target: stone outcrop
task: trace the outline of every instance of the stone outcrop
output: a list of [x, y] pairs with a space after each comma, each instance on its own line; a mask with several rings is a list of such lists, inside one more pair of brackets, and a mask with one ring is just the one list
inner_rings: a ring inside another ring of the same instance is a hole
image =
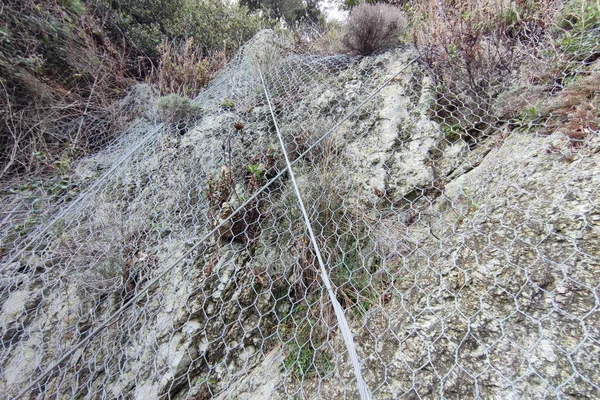
[[[376, 398], [499, 398], [598, 397], [599, 315], [600, 141], [595, 134], [576, 146], [562, 132], [546, 135], [503, 127], [476, 142], [449, 136], [441, 119], [432, 115], [432, 80], [417, 62], [412, 49], [397, 49], [362, 59], [289, 55], [267, 49], [278, 42], [263, 32], [197, 101], [199, 114], [184, 126], [168, 125], [109, 177], [98, 191], [46, 235], [41, 244], [6, 268], [10, 271], [0, 316], [3, 341], [1, 389], [13, 396], [44, 369], [118, 310], [123, 315], [66, 361], [63, 369], [44, 383], [43, 394], [79, 398], [127, 397], [132, 398], [357, 398], [355, 378], [322, 285], [295, 194], [285, 167], [271, 112], [275, 114], [340, 302], [348, 316], [367, 384]], [[157, 99], [149, 88], [137, 87], [144, 100], [129, 99], [127, 104], [148, 127], [156, 116]], [[81, 163], [77, 173], [89, 179], [103, 162], [100, 154]], [[349, 112], [390, 79], [373, 100], [345, 119]], [[297, 157], [327, 131], [330, 136], [302, 159]], [[266, 102], [258, 74], [263, 71], [273, 104]], [[235, 209], [254, 199], [227, 225], [218, 227]], [[271, 61], [268, 68], [251, 57], [258, 51]], [[276, 180], [262, 193], [259, 188], [277, 175]], [[164, 272], [157, 284], [146, 286]]]

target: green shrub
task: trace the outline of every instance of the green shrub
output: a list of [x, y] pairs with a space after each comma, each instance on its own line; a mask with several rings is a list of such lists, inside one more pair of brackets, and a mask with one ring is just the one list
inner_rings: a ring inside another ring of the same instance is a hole
[[203, 54], [209, 55], [217, 51], [224, 51], [228, 54], [232, 54], [259, 30], [272, 25], [268, 19], [258, 14], [253, 14], [245, 7], [234, 6], [222, 1], [194, 0], [124, 0], [117, 2], [106, 0], [91, 0], [90, 5], [96, 16], [104, 16], [107, 22], [107, 28], [113, 38], [118, 39], [124, 38], [133, 51], [132, 58], [143, 57], [156, 64], [160, 56], [158, 46], [165, 40], [186, 41], [192, 36]]
[[585, 64], [592, 62], [600, 57], [600, 6], [597, 1], [585, 0], [572, 0], [566, 4], [559, 16], [555, 29], [557, 33], [557, 50], [561, 53], [560, 58], [563, 62], [558, 65], [559, 68], [565, 68], [570, 72], [583, 62]]
[[306, 23], [313, 24], [318, 23], [324, 19], [318, 7], [319, 0], [241, 0], [240, 4], [254, 11], [261, 10], [266, 13], [272, 18], [276, 20], [282, 20], [292, 29]]

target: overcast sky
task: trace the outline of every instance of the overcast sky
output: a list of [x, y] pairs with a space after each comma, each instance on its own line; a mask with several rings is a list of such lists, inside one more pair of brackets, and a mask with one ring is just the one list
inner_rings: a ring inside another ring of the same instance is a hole
[[342, 10], [342, 0], [322, 0], [320, 6], [321, 11], [323, 12], [327, 20], [335, 20], [340, 21], [345, 19], [347, 15], [347, 11]]

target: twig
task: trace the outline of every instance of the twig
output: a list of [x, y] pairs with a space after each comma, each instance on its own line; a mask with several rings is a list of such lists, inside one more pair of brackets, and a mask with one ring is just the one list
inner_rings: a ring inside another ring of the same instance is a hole
[[81, 117], [77, 133], [71, 147], [71, 150], [74, 151], [77, 145], [78, 140], [82, 130], [84, 121], [88, 111], [92, 96], [93, 96], [100, 74], [104, 65], [104, 59], [105, 53], [101, 60], [101, 62], [89, 95], [86, 104], [84, 111]]

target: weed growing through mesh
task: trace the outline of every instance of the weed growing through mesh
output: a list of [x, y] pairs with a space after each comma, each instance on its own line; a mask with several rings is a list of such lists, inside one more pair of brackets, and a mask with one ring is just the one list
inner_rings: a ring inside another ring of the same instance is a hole
[[554, 0], [531, 2], [488, 0], [476, 1], [426, 0], [412, 3], [408, 11], [412, 15], [411, 34], [421, 54], [421, 59], [430, 70], [436, 82], [436, 102], [433, 117], [448, 126], [461, 126], [453, 130], [472, 145], [495, 130], [499, 121], [491, 111], [494, 101], [510, 81], [524, 60], [529, 59], [525, 54], [535, 53], [538, 45], [545, 37], [557, 8]]
[[163, 120], [168, 123], [178, 124], [182, 122], [184, 123], [192, 119], [198, 115], [201, 109], [200, 105], [194, 102], [189, 98], [175, 94], [170, 94], [159, 99], [158, 104]]
[[[340, 175], [325, 173], [318, 178], [321, 183], [310, 187], [305, 195], [305, 202], [322, 257], [329, 266], [329, 277], [333, 285], [337, 300], [350, 318], [362, 318], [373, 306], [381, 303], [383, 290], [375, 276], [381, 267], [381, 260], [374, 256], [375, 243], [371, 238], [369, 225], [363, 219], [356, 217], [362, 213], [352, 211], [353, 207], [346, 204], [344, 192], [340, 192]], [[314, 248], [304, 225], [298, 223], [293, 236], [291, 252], [296, 261], [292, 270], [288, 271], [289, 289], [280, 300], [292, 302], [292, 309], [283, 317], [278, 329], [285, 345], [285, 368], [293, 370], [296, 376], [300, 378], [313, 373], [323, 377], [331, 372], [330, 353], [327, 347], [323, 345], [335, 329], [337, 323], [334, 310], [320, 276], [320, 269]], [[302, 218], [297, 208], [290, 205], [285, 207], [292, 221], [298, 221]], [[290, 203], [295, 201], [295, 197], [289, 193]]]
[[460, 124], [456, 123], [454, 124], [442, 123], [442, 129], [444, 133], [445, 139], [450, 143], [454, 143], [461, 139], [465, 134]]
[[509, 123], [512, 128], [528, 132], [535, 132], [545, 134], [550, 134], [557, 130], [562, 131], [576, 148], [582, 144], [592, 133], [598, 131], [600, 123], [600, 72], [596, 70], [590, 71], [585, 68], [581, 68], [577, 76], [574, 76], [564, 88], [553, 96], [546, 94], [545, 98], [538, 96], [527, 100], [531, 105], [523, 107], [519, 114], [510, 119]]
[[222, 103], [221, 102], [221, 107], [226, 110], [233, 110], [234, 106], [235, 108], [235, 104], [232, 100], [228, 99], [224, 99]]
[[565, 5], [559, 15], [554, 29], [557, 37], [556, 42], [557, 57], [555, 57], [552, 70], [554, 74], [558, 76], [559, 84], [580, 72], [582, 65], [587, 67], [600, 57], [600, 42], [598, 38], [600, 31], [600, 6], [597, 1], [589, 0], [572, 0]]
[[303, 379], [309, 376], [317, 375], [321, 377], [328, 375], [332, 372], [334, 366], [331, 358], [331, 354], [327, 349], [327, 345], [328, 333], [326, 328], [320, 323], [318, 319], [310, 315], [310, 304], [304, 301], [302, 301], [293, 308], [291, 313], [287, 317], [283, 319], [279, 326], [279, 332], [285, 344], [285, 350], [284, 367], [288, 370], [292, 370], [297, 379]]
[[[337, 192], [336, 183], [340, 181], [330, 176], [324, 178], [321, 190], [313, 199], [311, 219], [319, 247], [324, 258], [331, 267], [330, 278], [336, 289], [336, 296], [342, 307], [348, 310], [351, 314], [356, 311], [358, 315], [363, 314], [372, 304], [377, 302], [378, 294], [374, 287], [372, 276], [380, 266], [378, 260], [369, 257], [375, 245], [369, 235], [369, 228], [366, 222], [356, 217], [352, 211], [352, 207], [345, 203], [343, 193]], [[300, 265], [305, 282], [302, 282], [302, 289], [307, 291], [307, 295], [311, 294], [310, 286], [311, 278], [306, 272], [306, 268], [317, 270], [318, 266], [315, 258], [312, 256]], [[307, 238], [300, 243], [312, 246]], [[310, 254], [312, 250], [308, 249], [302, 252]]]
[[[298, 378], [303, 378], [308, 375], [318, 375], [322, 377], [330, 373], [333, 368], [330, 351], [325, 345], [329, 336], [337, 324], [334, 310], [319, 274], [319, 268], [310, 241], [306, 235], [296, 240], [294, 251], [298, 260], [294, 274], [297, 278], [287, 294], [289, 300], [294, 303], [290, 312], [279, 325], [279, 332], [285, 344], [285, 357], [284, 364], [287, 369], [292, 369]], [[337, 300], [350, 316], [360, 318], [374, 305], [379, 303], [381, 294], [375, 287], [373, 276], [381, 266], [375, 261], [370, 268], [366, 268], [368, 248], [373, 248], [366, 234], [362, 240], [356, 236], [356, 232], [346, 227], [339, 230], [319, 229], [318, 237], [319, 245], [324, 257], [329, 260], [332, 266], [329, 276], [335, 289]], [[323, 214], [321, 222], [329, 219]], [[328, 227], [335, 224], [330, 220]]]
[[153, 70], [148, 80], [156, 84], [161, 94], [177, 93], [183, 96], [195, 97], [202, 88], [208, 84], [225, 65], [226, 61], [225, 51], [215, 51], [209, 58], [203, 55], [202, 47], [194, 41], [193, 36], [182, 42], [164, 40], [157, 48], [159, 55], [159, 65], [157, 69]]
[[[227, 167], [223, 166], [219, 177], [209, 176], [206, 194], [209, 204], [209, 214], [215, 226], [225, 221], [224, 225], [220, 227], [217, 233], [217, 240], [237, 241], [247, 245], [252, 242], [259, 232], [261, 221], [267, 217], [266, 199], [270, 192], [262, 191], [239, 212], [227, 220], [235, 210], [260, 190], [268, 180], [276, 176], [280, 169], [279, 161], [281, 156], [274, 148], [268, 148], [259, 154], [249, 157], [243, 173], [235, 173], [231, 164]], [[272, 185], [271, 190], [277, 190], [277, 185]], [[239, 175], [243, 175], [243, 179], [239, 179]]]
[[337, 287], [338, 299], [343, 307], [352, 311], [358, 316], [364, 316], [369, 309], [374, 305], [378, 303], [380, 293], [375, 289], [373, 276], [378, 270], [380, 266], [378, 260], [369, 260], [365, 255], [372, 246], [371, 240], [365, 239], [360, 239], [352, 233], [348, 232], [340, 237], [340, 244], [341, 250], [338, 256], [338, 264], [332, 269], [331, 278], [333, 282]]
[[184, 135], [192, 124], [193, 120], [199, 116], [201, 111], [201, 105], [188, 98], [175, 94], [170, 94], [159, 99], [158, 104], [159, 109], [162, 119], [169, 127], [173, 128], [180, 135]]
[[515, 129], [521, 130], [527, 132], [534, 128], [539, 128], [543, 127], [544, 123], [544, 116], [542, 115], [538, 106], [532, 105], [532, 106], [524, 108], [521, 112], [519, 116], [512, 120], [511, 123]]

